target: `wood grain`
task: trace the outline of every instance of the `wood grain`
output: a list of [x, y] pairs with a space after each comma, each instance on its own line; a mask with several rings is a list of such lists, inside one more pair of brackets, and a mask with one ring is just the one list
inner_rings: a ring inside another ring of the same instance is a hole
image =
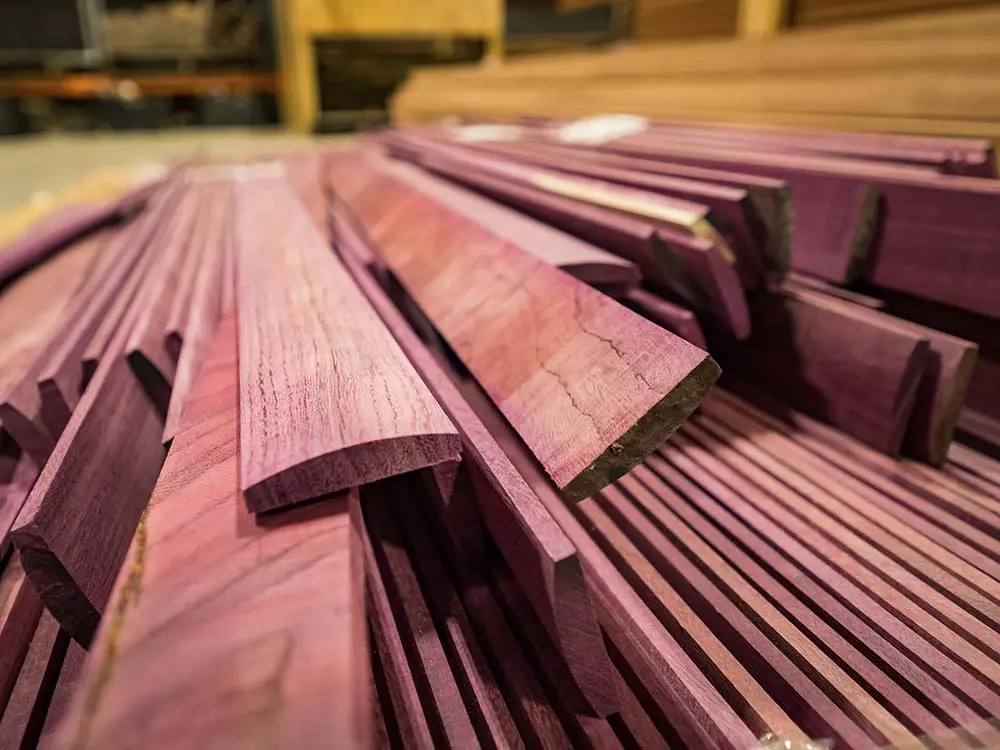
[[[263, 180], [240, 183], [236, 188], [241, 382], [241, 484], [248, 506], [255, 511], [270, 509], [457, 458], [461, 446], [458, 435], [393, 339], [282, 180]], [[260, 229], [268, 226], [282, 227], [277, 234]]]
[[882, 300], [851, 290], [832, 285], [819, 279], [797, 272], [790, 272], [785, 282], [786, 286], [796, 291], [809, 290], [820, 293], [875, 310], [884, 310], [886, 303]]
[[362, 242], [342, 216], [335, 216], [337, 243], [354, 278], [459, 432], [462, 438], [463, 462], [476, 464], [470, 469], [473, 498], [492, 537], [538, 616], [591, 706], [599, 715], [605, 716], [617, 709], [610, 665], [576, 551], [543, 504], [519, 474], [428, 348], [424, 346], [383, 292], [342, 246]]
[[629, 307], [653, 322], [688, 341], [698, 347], [707, 350], [707, 344], [699, 322], [692, 312], [668, 301], [659, 296], [642, 289], [636, 289], [629, 292], [626, 303]]
[[12, 536], [27, 573], [37, 587], [46, 606], [73, 637], [86, 645], [92, 638], [117, 573], [161, 467], [164, 452], [159, 439], [163, 424], [121, 354], [139, 311], [140, 300], [128, 312], [109, 348], [114, 354], [101, 363], [13, 526]]
[[577, 278], [617, 297], [623, 296], [639, 282], [639, 272], [635, 265], [594, 245], [584, 242], [490, 200], [458, 187], [432, 175], [413, 170], [407, 170], [411, 183], [423, 193], [434, 198], [513, 244]]
[[193, 185], [183, 192], [166, 225], [160, 231], [159, 243], [152, 249], [155, 260], [144, 281], [140, 294], [144, 302], [133, 325], [125, 350], [129, 366], [156, 408], [161, 420], [165, 418], [176, 368], [176, 356], [166, 344], [166, 331], [172, 306], [186, 264], [196, 262], [195, 243], [196, 233], [206, 208], [203, 201], [204, 189]]
[[[636, 464], [649, 449], [665, 440], [696, 405], [718, 374], [714, 362], [698, 349], [649, 323], [588, 287], [492, 235], [429, 198], [423, 197], [387, 164], [350, 158], [333, 163], [334, 185], [339, 170], [371, 169], [374, 185], [401, 186], [414, 198], [386, 222], [381, 204], [345, 194], [341, 197], [413, 298], [485, 388], [566, 495], [578, 500]], [[615, 383], [615, 396], [589, 380], [599, 373], [602, 381]], [[424, 233], [418, 246], [411, 237], [418, 215]], [[435, 242], [439, 245], [436, 254], [422, 249]]]
[[[240, 497], [238, 449], [238, 374], [235, 321], [221, 321], [209, 356], [195, 386], [161, 478], [117, 582], [109, 616], [92, 651], [82, 683], [54, 747], [156, 746], [180, 742], [188, 746], [329, 747], [366, 747], [368, 671], [359, 579], [351, 566], [352, 527], [345, 495], [260, 519], [247, 512]], [[147, 721], [152, 706], [157, 706], [156, 722]]]
[[[201, 241], [203, 246], [200, 260], [196, 266], [189, 301], [182, 307], [177, 306], [181, 297], [176, 298], [168, 329], [172, 329], [183, 346], [180, 350], [163, 431], [163, 442], [168, 443], [176, 433], [183, 414], [184, 405], [194, 383], [213, 336], [220, 314], [223, 264], [230, 251], [228, 247], [230, 228], [233, 220], [231, 184], [226, 183], [213, 191], [212, 197], [216, 203], [210, 209]], [[168, 339], [173, 334], [168, 330]]]
[[46, 714], [69, 642], [69, 636], [59, 628], [59, 624], [51, 614], [44, 612], [40, 620], [17, 678], [17, 682], [0, 720], [0, 749], [11, 750], [36, 746], [43, 730]]
[[748, 341], [719, 352], [722, 363], [730, 370], [767, 392], [779, 395], [792, 406], [835, 426], [889, 455], [898, 455], [914, 404], [916, 394], [927, 360], [929, 344], [928, 338], [894, 323], [891, 317], [810, 293], [785, 290], [756, 299], [753, 311], [757, 334]]
[[0, 576], [0, 716], [6, 707], [16, 684], [17, 678], [43, 611], [43, 606], [36, 590], [25, 574], [18, 555], [14, 553], [7, 562]]

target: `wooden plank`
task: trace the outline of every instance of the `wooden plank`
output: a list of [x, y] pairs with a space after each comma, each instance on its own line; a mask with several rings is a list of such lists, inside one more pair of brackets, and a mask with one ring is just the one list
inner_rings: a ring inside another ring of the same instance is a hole
[[422, 193], [429, 195], [511, 243], [581, 280], [617, 297], [623, 296], [638, 283], [639, 273], [636, 266], [628, 261], [497, 203], [447, 182], [433, 175], [413, 169], [406, 170], [411, 184], [418, 187]]
[[[770, 564], [784, 565], [788, 572], [783, 574], [786, 581], [816, 596], [820, 592], [800, 572], [804, 566], [836, 591], [845, 603], [842, 612], [853, 616], [868, 618], [881, 629], [961, 690], [973, 706], [995, 705], [999, 694], [974, 671], [968, 671], [965, 665], [951, 656], [960, 640], [940, 641], [918, 620], [910, 620], [896, 605], [899, 594], [887, 600], [877, 601], [880, 587], [870, 586], [863, 582], [857, 583], [830, 565], [826, 560], [799, 541], [802, 537], [789, 535], [751, 502], [744, 501], [747, 492], [755, 501], [759, 492], [721, 463], [711, 458], [703, 448], [685, 438], [661, 451], [662, 455], [699, 485], [709, 491], [733, 516], [741, 519], [759, 535], [752, 549]], [[771, 540], [779, 540], [782, 553], [793, 556], [795, 563], [776, 562], [776, 553], [770, 548]], [[666, 477], [672, 484], [675, 477], [668, 472]], [[975, 669], [979, 668], [982, 660], [974, 660]], [[824, 604], [824, 608], [839, 611]]]
[[[952, 722], [989, 738], [991, 731], [965, 700], [964, 695], [977, 695], [973, 688], [989, 698], [990, 692], [931, 645], [923, 643], [919, 636], [907, 640], [905, 626], [897, 625], [884, 630], [893, 637], [887, 638], [811, 578], [801, 575], [798, 559], [789, 559], [778, 552], [774, 538], [755, 531], [750, 521], [763, 518], [746, 507], [747, 524], [724, 506], [731, 490], [713, 478], [702, 489], [670, 464], [682, 465], [692, 478], [701, 474], [684, 457], [671, 454], [669, 464], [659, 456], [651, 456], [648, 463], [650, 474], [637, 467], [636, 478], [656, 492], [658, 499], [699, 531], [736, 565], [747, 562], [749, 567], [740, 569], [804, 623], [814, 622], [817, 634], [836, 643], [837, 635], [824, 626], [820, 613], [828, 613], [835, 623], [842, 623], [846, 637], [876, 657], [876, 665], [884, 664], [891, 674], [899, 674], [942, 709]], [[740, 554], [736, 541], [765, 563], [796, 597], [779, 596], [774, 583], [758, 573], [752, 559]], [[920, 662], [912, 658], [910, 649], [936, 669], [957, 687], [953, 688], [922, 668]], [[876, 621], [883, 628], [894, 621], [890, 615]], [[844, 656], [850, 660], [853, 654], [845, 642]], [[723, 532], [711, 534], [713, 520]], [[876, 676], [870, 684], [880, 685], [884, 682]], [[825, 579], [838, 586], [844, 585], [837, 579]], [[852, 660], [850, 664], [864, 674], [857, 663]], [[898, 692], [882, 692], [887, 696], [898, 696]], [[911, 715], [915, 718], [924, 716], [917, 710]], [[874, 606], [868, 611], [884, 614]], [[665, 488], [661, 482], [669, 482], [670, 488]], [[844, 586], [849, 596], [853, 589]], [[858, 601], [866, 601], [862, 593]]]
[[883, 300], [829, 284], [819, 279], [797, 272], [790, 272], [785, 282], [786, 286], [794, 291], [810, 290], [819, 293], [874, 310], [884, 310], [886, 304]]
[[155, 249], [155, 263], [149, 270], [141, 292], [144, 302], [132, 329], [125, 348], [128, 363], [162, 420], [167, 412], [171, 390], [176, 369], [176, 357], [166, 343], [165, 334], [171, 309], [185, 265], [193, 261], [194, 240], [205, 211], [203, 187], [191, 186], [183, 192], [166, 225], [161, 229], [162, 235]]
[[[457, 458], [461, 446], [457, 433], [340, 262], [332, 253], [284, 181], [263, 179], [236, 186], [241, 382], [241, 484], [248, 507], [255, 511], [267, 510]], [[281, 226], [279, 235], [261, 229]], [[290, 434], [288, 424], [298, 425]]]
[[647, 291], [640, 289], [634, 289], [627, 295], [626, 303], [629, 307], [645, 317], [700, 348], [707, 350], [707, 344], [698, 320], [692, 312]]
[[725, 366], [767, 392], [779, 394], [793, 407], [830, 423], [889, 455], [898, 455], [927, 359], [929, 343], [925, 337], [891, 324], [892, 319], [860, 308], [806, 294], [784, 290], [755, 300], [756, 335], [748, 341], [718, 352]]
[[442, 151], [435, 146], [433, 152], [419, 158], [419, 163], [427, 169], [484, 193], [635, 262], [648, 280], [669, 289], [689, 303], [710, 313], [717, 326], [738, 338], [746, 338], [750, 328], [746, 300], [734, 267], [712, 240], [675, 231], [666, 224], [640, 212], [632, 213], [619, 206], [603, 205], [601, 201], [593, 202], [580, 195], [565, 195], [544, 186], [511, 178], [503, 169], [503, 163], [492, 161], [501, 171], [493, 170], [480, 158], [452, 150]]
[[[39, 413], [37, 386], [32, 385], [37, 360], [51, 340], [57, 336], [62, 319], [83, 284], [99, 248], [93, 241], [85, 240], [75, 244], [30, 273], [15, 281], [0, 297], [0, 414], [0, 420], [22, 449], [32, 454], [38, 466], [44, 464], [54, 442]], [[28, 405], [15, 403], [18, 399], [26, 400]]]
[[12, 475], [9, 480], [0, 486], [0, 557], [5, 557], [10, 550], [12, 542], [9, 533], [40, 472], [40, 468], [30, 455], [22, 453], [18, 458]]
[[73, 640], [69, 640], [65, 657], [61, 666], [55, 688], [45, 716], [45, 720], [39, 745], [47, 748], [53, 741], [61, 721], [68, 710], [70, 704], [78, 684], [81, 679], [87, 652], [80, 644]]
[[[195, 388], [158, 485], [116, 584], [109, 615], [92, 650], [83, 681], [57, 736], [56, 748], [99, 748], [128, 745], [240, 746], [264, 742], [269, 747], [366, 747], [368, 742], [367, 711], [369, 673], [360, 579], [352, 568], [351, 551], [356, 542], [348, 507], [357, 495], [341, 496], [260, 519], [247, 512], [240, 498], [238, 449], [239, 391], [235, 320], [222, 320]], [[149, 724], [149, 706], [157, 706], [157, 722]]]
[[[412, 188], [388, 164], [347, 158], [333, 163], [333, 181], [342, 169], [370, 169], [376, 185], [405, 186], [414, 199], [388, 222], [381, 222], [386, 206], [346, 195], [340, 196], [416, 302], [490, 394], [568, 498], [580, 499], [630, 468], [674, 431], [716, 379], [718, 366], [703, 352], [631, 313], [599, 293], [490, 234]], [[438, 224], [421, 223], [430, 229], [418, 246], [410, 235], [416, 216], [434, 217]], [[421, 252], [426, 243], [442, 239], [443, 226], [448, 225], [450, 243], [439, 242], [436, 253]], [[615, 382], [615, 388], [604, 390], [592, 379], [598, 372], [603, 382]]]
[[486, 142], [472, 145], [474, 149], [496, 156], [515, 159], [550, 169], [596, 179], [705, 205], [712, 211], [711, 220], [726, 239], [736, 258], [736, 268], [745, 287], [752, 289], [760, 286], [766, 273], [769, 259], [765, 253], [770, 239], [764, 236], [763, 226], [753, 224], [756, 214], [752, 208], [749, 196], [743, 189], [682, 178], [617, 168], [580, 160], [569, 154], [565, 156], [538, 149], [526, 149], [523, 143]]
[[[533, 491], [522, 478], [448, 376], [370, 276], [352, 260], [349, 251], [344, 253], [346, 264], [365, 295], [461, 435], [464, 461], [476, 464], [472, 473], [473, 497], [493, 539], [593, 709], [603, 717], [616, 710], [614, 689], [603, 641], [575, 548]], [[362, 242], [341, 215], [334, 215], [338, 248]]]
[[0, 716], [5, 710], [12, 693], [35, 631], [43, 611], [43, 606], [36, 590], [25, 574], [18, 555], [14, 553], [0, 574]]
[[11, 750], [36, 746], [41, 735], [48, 707], [70, 639], [60, 628], [58, 622], [46, 611], [41, 618], [17, 678], [17, 683], [0, 721], [0, 749]]
[[177, 309], [176, 304], [180, 298], [175, 299], [175, 308], [170, 316], [176, 321], [173, 326], [184, 346], [180, 350], [163, 431], [163, 443], [168, 443], [175, 435], [183, 415], [184, 404], [194, 384], [203, 360], [207, 353], [220, 314], [221, 300], [221, 276], [225, 259], [229, 252], [227, 247], [229, 231], [233, 220], [231, 186], [227, 183], [215, 189], [214, 197], [217, 203], [209, 214], [210, 220], [201, 238], [203, 245], [202, 255], [195, 274], [189, 302], [182, 312]]
[[576, 547], [605, 633], [644, 685], [652, 699], [671, 719], [671, 724], [687, 747], [745, 748], [755, 741], [752, 731], [720, 694], [717, 689], [644, 602], [602, 551], [563, 501], [537, 463], [487, 396], [470, 380], [460, 387], [464, 396], [505, 452]]
[[141, 298], [131, 307], [108, 349], [113, 353], [101, 363], [13, 526], [12, 539], [20, 551], [25, 570], [35, 584], [48, 609], [73, 637], [85, 645], [91, 640], [134, 531], [149, 498], [165, 455], [159, 439], [163, 424], [121, 354], [140, 310]]

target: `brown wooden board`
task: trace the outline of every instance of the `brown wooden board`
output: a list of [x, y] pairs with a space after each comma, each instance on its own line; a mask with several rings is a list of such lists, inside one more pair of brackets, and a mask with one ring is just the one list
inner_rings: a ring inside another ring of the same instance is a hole
[[248, 507], [255, 511], [269, 510], [456, 458], [461, 447], [457, 433], [401, 351], [283, 180], [264, 179], [239, 183], [236, 190], [241, 387], [241, 484]]

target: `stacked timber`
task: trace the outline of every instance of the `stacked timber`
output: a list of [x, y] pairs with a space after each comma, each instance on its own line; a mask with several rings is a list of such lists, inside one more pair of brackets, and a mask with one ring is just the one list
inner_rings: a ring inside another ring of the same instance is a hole
[[[974, 160], [975, 144], [952, 140], [935, 166], [909, 138], [863, 143], [817, 136], [799, 171], [771, 170], [767, 138], [731, 147], [724, 128], [687, 129], [679, 155], [668, 126], [649, 126], [594, 147], [557, 142], [555, 128], [536, 120], [502, 143], [438, 127], [386, 132], [357, 146], [247, 165], [189, 164], [150, 188], [134, 216], [50, 248], [0, 291], [0, 554], [0, 748], [640, 747], [645, 748], [988, 748], [1000, 745], [1000, 469], [988, 411], [961, 407], [971, 381], [989, 393], [992, 370], [976, 365], [977, 341], [990, 353], [989, 178], [941, 173]], [[910, 204], [896, 185], [933, 195]], [[875, 159], [881, 147], [909, 162]]]

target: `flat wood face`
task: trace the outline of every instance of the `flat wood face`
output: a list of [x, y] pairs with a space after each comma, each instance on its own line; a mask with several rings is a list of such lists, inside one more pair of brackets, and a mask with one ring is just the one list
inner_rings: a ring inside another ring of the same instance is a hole
[[458, 457], [460, 442], [455, 430], [337, 258], [330, 251], [284, 181], [262, 180], [240, 184], [236, 190], [239, 257], [238, 304], [240, 329], [242, 486], [249, 507], [256, 511], [279, 507]]
[[[582, 498], [634, 463], [646, 449], [666, 439], [713, 383], [718, 368], [702, 351], [645, 321], [606, 297], [491, 234], [429, 198], [414, 194], [393, 218], [382, 222], [383, 203], [365, 199], [370, 192], [359, 197], [341, 196], [381, 254], [422, 309], [495, 401], [556, 482], [571, 497]], [[372, 162], [351, 158], [333, 162], [331, 174], [335, 191], [339, 173], [363, 168], [372, 170], [373, 185], [397, 190], [404, 183]]]
[[[57, 747], [102, 748], [116, 745], [222, 747], [261, 745], [272, 748], [366, 747], [366, 694], [358, 693], [358, 668], [368, 683], [364, 629], [355, 627], [354, 618], [363, 617], [362, 594], [351, 574], [351, 526], [346, 495], [258, 519], [245, 509], [239, 487], [236, 325], [231, 318], [221, 323], [158, 484], [116, 586], [108, 617], [91, 654], [84, 681], [62, 726]], [[148, 722], [154, 706], [157, 719]]]

